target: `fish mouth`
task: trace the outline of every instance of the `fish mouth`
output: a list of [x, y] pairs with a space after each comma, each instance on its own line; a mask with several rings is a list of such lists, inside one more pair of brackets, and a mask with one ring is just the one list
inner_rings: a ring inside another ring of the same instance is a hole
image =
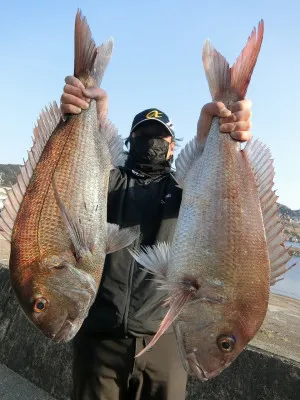
[[61, 327], [57, 333], [50, 334], [46, 334], [46, 336], [56, 343], [64, 342], [68, 342], [69, 341], [75, 336], [82, 324], [83, 320], [81, 319], [72, 320], [67, 318], [64, 322]]
[[190, 372], [202, 381], [208, 381], [209, 379], [209, 378], [199, 364], [193, 352], [191, 355], [187, 355], [187, 357], [186, 357], [190, 371]]
[[196, 376], [199, 380], [203, 381], [207, 381], [213, 378], [214, 378], [218, 375], [226, 368], [232, 363], [230, 362], [226, 363], [221, 367], [213, 371], [207, 372], [209, 371], [204, 371], [203, 369], [198, 362], [195, 353], [189, 353], [186, 357], [186, 359], [188, 366], [189, 371], [188, 372]]
[[[84, 302], [83, 311], [82, 310], [78, 313], [75, 313], [77, 316], [70, 317], [68, 312], [66, 318], [62, 324], [60, 329], [55, 333], [44, 334], [55, 343], [63, 342], [67, 342], [74, 338], [83, 323], [89, 312], [89, 310], [94, 301], [97, 292], [96, 290], [97, 286], [93, 278], [91, 278], [90, 281], [91, 282], [90, 289], [92, 289], [92, 293], [86, 293], [86, 291], [78, 290], [77, 292], [74, 290], [70, 290], [70, 294], [77, 293], [83, 293], [89, 296], [88, 300]], [[53, 290], [57, 291], [60, 294], [66, 294], [66, 289], [63, 293], [59, 287], [53, 287]]]

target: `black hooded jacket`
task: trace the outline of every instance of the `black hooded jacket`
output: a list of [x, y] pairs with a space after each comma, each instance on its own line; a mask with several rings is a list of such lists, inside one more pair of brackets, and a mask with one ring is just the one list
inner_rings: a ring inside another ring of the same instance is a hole
[[[161, 321], [166, 313], [166, 308], [162, 307], [163, 301], [166, 297], [166, 293], [161, 290], [156, 291], [156, 284], [153, 280], [153, 275], [144, 271], [125, 248], [107, 256], [100, 288], [96, 299], [82, 327], [82, 331], [110, 337], [124, 337], [150, 335], [155, 334]], [[170, 172], [164, 172], [153, 175], [145, 175], [139, 171], [124, 167], [120, 167], [111, 171], [108, 201], [108, 222], [117, 224], [123, 227], [140, 225], [141, 235], [130, 247], [139, 248], [140, 245], [152, 245], [159, 241], [171, 242], [173, 236], [181, 201], [182, 191], [177, 186]]]

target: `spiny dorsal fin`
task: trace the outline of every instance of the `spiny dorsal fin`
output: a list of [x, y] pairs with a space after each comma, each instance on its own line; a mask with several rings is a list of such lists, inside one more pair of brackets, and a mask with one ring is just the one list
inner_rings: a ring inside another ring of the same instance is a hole
[[270, 150], [258, 140], [250, 140], [247, 144], [244, 150], [251, 165], [259, 193], [261, 207], [265, 229], [269, 253], [271, 272], [271, 285], [274, 285], [278, 281], [278, 277], [283, 274], [289, 269], [286, 265], [287, 261], [292, 257], [288, 254], [288, 250], [284, 245], [286, 238], [283, 233], [284, 226], [281, 222], [278, 216], [278, 208], [277, 199], [278, 197], [273, 189], [274, 183], [274, 168]]
[[220, 101], [224, 102], [226, 106], [230, 106], [234, 102], [245, 98], [247, 90], [257, 59], [260, 50], [263, 37], [264, 27], [264, 23], [261, 19], [256, 32], [255, 27], [247, 43], [234, 65], [230, 69], [228, 63], [224, 57], [217, 51], [214, 48], [208, 40], [204, 44], [202, 57], [203, 63], [213, 101]]
[[55, 101], [49, 107], [42, 111], [34, 129], [34, 134], [33, 145], [31, 149], [28, 153], [28, 159], [21, 168], [21, 172], [17, 177], [17, 182], [7, 192], [7, 197], [4, 203], [4, 207], [0, 214], [0, 228], [4, 230], [3, 236], [9, 241], [10, 241], [14, 223], [19, 209], [30, 181], [40, 157], [49, 138], [59, 123], [61, 117], [59, 109]]
[[108, 119], [106, 119], [100, 123], [99, 135], [105, 137], [107, 141], [110, 153], [112, 166], [123, 166], [126, 160], [126, 156], [123, 149], [124, 141], [118, 133], [118, 131], [114, 124]]
[[186, 144], [179, 154], [175, 161], [176, 171], [175, 175], [175, 179], [179, 187], [183, 188], [185, 178], [193, 163], [198, 156], [202, 154], [203, 150], [199, 142], [195, 136], [191, 141]]

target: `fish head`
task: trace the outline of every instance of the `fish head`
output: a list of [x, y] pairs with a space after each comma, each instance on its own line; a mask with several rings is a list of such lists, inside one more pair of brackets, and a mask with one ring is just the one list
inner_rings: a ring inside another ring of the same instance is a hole
[[49, 338], [56, 342], [66, 342], [72, 339], [76, 335], [88, 313], [89, 309], [95, 298], [97, 291], [97, 284], [92, 276], [78, 267], [75, 257], [71, 254], [61, 254], [63, 255], [51, 256], [34, 262], [22, 270], [26, 272], [21, 277], [20, 274], [11, 275], [12, 286], [22, 307], [22, 308], [29, 320]]
[[219, 374], [233, 362], [241, 352], [250, 339], [248, 335], [239, 325], [235, 320], [223, 321], [214, 321], [211, 319], [205, 322], [194, 323], [181, 320], [174, 324], [180, 355], [184, 366], [188, 373], [195, 376], [202, 381], [206, 381], [215, 377]]

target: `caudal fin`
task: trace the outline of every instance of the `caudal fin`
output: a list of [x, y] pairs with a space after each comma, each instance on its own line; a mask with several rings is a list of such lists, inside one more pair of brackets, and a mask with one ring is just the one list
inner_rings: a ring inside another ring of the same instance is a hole
[[264, 23], [262, 19], [258, 25], [258, 29], [254, 28], [249, 38], [247, 43], [234, 65], [230, 68], [226, 59], [218, 52], [214, 48], [208, 39], [204, 44], [202, 57], [203, 63], [213, 101], [222, 101], [226, 106], [230, 105], [234, 102], [244, 99], [246, 94], [262, 43], [264, 30]]
[[78, 10], [76, 15], [75, 24], [75, 49], [74, 72], [74, 76], [81, 80], [85, 87], [89, 87], [97, 85], [100, 85], [102, 79], [106, 68], [111, 57], [113, 46], [113, 41], [110, 39], [97, 48], [92, 36], [89, 26], [86, 19], [82, 14], [80, 10]]

